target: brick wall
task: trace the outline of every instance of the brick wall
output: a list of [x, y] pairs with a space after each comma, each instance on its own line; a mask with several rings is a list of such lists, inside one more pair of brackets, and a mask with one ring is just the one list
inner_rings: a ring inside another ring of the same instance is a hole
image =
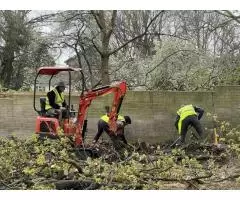
[[[122, 114], [131, 116], [132, 120], [132, 125], [126, 127], [126, 136], [129, 140], [136, 141], [158, 142], [171, 139], [177, 135], [174, 125], [176, 111], [181, 104], [186, 104], [191, 103], [203, 107], [206, 112], [216, 113], [221, 120], [226, 120], [236, 125], [239, 125], [240, 103], [240, 86], [218, 86], [214, 91], [204, 92], [181, 92], [159, 91], [129, 91], [123, 101], [121, 112]], [[7, 135], [11, 133], [14, 133], [19, 136], [31, 135], [34, 131], [36, 113], [33, 109], [33, 93], [15, 93], [9, 94], [5, 93], [0, 95], [0, 101], [2, 109], [0, 113], [0, 135]], [[97, 98], [90, 107], [88, 113], [88, 138], [91, 139], [94, 135], [96, 131], [96, 125], [99, 118], [104, 112], [104, 105], [111, 105], [112, 95], [109, 95]], [[205, 114], [201, 122], [206, 129], [205, 132], [207, 134], [211, 133], [212, 124], [212, 120], [207, 118]], [[72, 103], [75, 109], [78, 109], [78, 95], [74, 94], [72, 98]], [[39, 97], [46, 95], [43, 93], [37, 93], [36, 105], [39, 105]]]

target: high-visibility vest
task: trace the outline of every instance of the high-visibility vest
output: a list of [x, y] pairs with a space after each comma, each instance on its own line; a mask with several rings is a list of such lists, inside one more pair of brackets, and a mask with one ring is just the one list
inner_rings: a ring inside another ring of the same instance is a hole
[[[61, 108], [63, 101], [64, 103], [64, 95], [62, 92], [60, 95], [55, 87], [53, 90], [55, 94], [55, 103], [59, 105]], [[49, 100], [47, 95], [46, 100], [45, 110], [47, 110], [53, 107], [49, 104]]]
[[[101, 119], [107, 123], [109, 122], [109, 116], [107, 114], [103, 115], [100, 119]], [[120, 115], [118, 115], [118, 119], [117, 120], [121, 121], [125, 121], [124, 117]]]
[[187, 117], [191, 115], [197, 115], [197, 113], [196, 113], [194, 108], [193, 105], [187, 105], [183, 107], [178, 110], [177, 113], [180, 117], [178, 124], [178, 130], [179, 134], [181, 133], [182, 121]]

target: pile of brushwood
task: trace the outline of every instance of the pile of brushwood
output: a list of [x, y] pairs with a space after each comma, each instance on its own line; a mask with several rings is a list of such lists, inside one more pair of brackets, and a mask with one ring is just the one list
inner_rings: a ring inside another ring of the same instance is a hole
[[221, 145], [191, 143], [180, 148], [170, 148], [158, 144], [152, 145], [143, 142], [125, 146], [120, 143], [101, 143], [96, 147], [99, 155], [94, 158], [88, 157], [84, 159], [79, 157], [78, 150], [73, 148], [71, 140], [66, 137], [62, 137], [58, 140], [45, 139], [40, 141], [35, 134], [27, 139], [22, 139], [15, 137], [0, 137], [0, 189], [4, 190], [11, 189], [19, 189], [23, 190], [28, 189], [71, 189], [86, 190], [97, 189], [101, 190], [108, 189], [138, 190], [143, 189], [234, 189], [240, 189], [240, 132], [236, 129], [230, 129], [222, 138]]

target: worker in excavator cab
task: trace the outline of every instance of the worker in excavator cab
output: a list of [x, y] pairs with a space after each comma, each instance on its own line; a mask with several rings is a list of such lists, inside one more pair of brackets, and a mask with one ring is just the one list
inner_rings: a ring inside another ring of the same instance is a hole
[[61, 121], [63, 117], [64, 118], [65, 118], [67, 114], [67, 109], [66, 111], [67, 105], [64, 96], [65, 85], [63, 81], [60, 81], [55, 88], [47, 93], [46, 104], [45, 106], [46, 114], [50, 116], [54, 116], [58, 117], [59, 121]]
[[188, 127], [190, 126], [194, 127], [199, 136], [200, 139], [202, 139], [203, 131], [202, 127], [200, 123], [200, 119], [202, 118], [204, 111], [202, 108], [195, 106], [191, 105], [182, 105], [180, 109], [177, 111], [177, 115], [175, 123], [175, 125], [181, 137], [179, 141], [176, 145], [179, 146], [185, 143], [186, 133], [187, 135]]
[[118, 138], [125, 144], [127, 144], [127, 141], [124, 135], [124, 129], [126, 125], [131, 124], [131, 118], [128, 116], [124, 116], [118, 115], [117, 124], [117, 129], [116, 133], [112, 133], [110, 129], [109, 128], [108, 121], [109, 123], [109, 117], [108, 112], [109, 114], [110, 110], [109, 106], [105, 106], [106, 112], [106, 114], [102, 116], [98, 122], [98, 130], [94, 138], [93, 143], [94, 144], [96, 144], [103, 132], [105, 131], [111, 139], [116, 138], [114, 139]]

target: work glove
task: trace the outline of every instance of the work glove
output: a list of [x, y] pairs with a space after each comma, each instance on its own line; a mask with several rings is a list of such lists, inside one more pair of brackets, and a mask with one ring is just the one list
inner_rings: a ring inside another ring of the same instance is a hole
[[119, 121], [119, 120], [115, 123], [117, 123], [117, 128], [123, 128], [124, 126], [124, 122], [123, 121]]

